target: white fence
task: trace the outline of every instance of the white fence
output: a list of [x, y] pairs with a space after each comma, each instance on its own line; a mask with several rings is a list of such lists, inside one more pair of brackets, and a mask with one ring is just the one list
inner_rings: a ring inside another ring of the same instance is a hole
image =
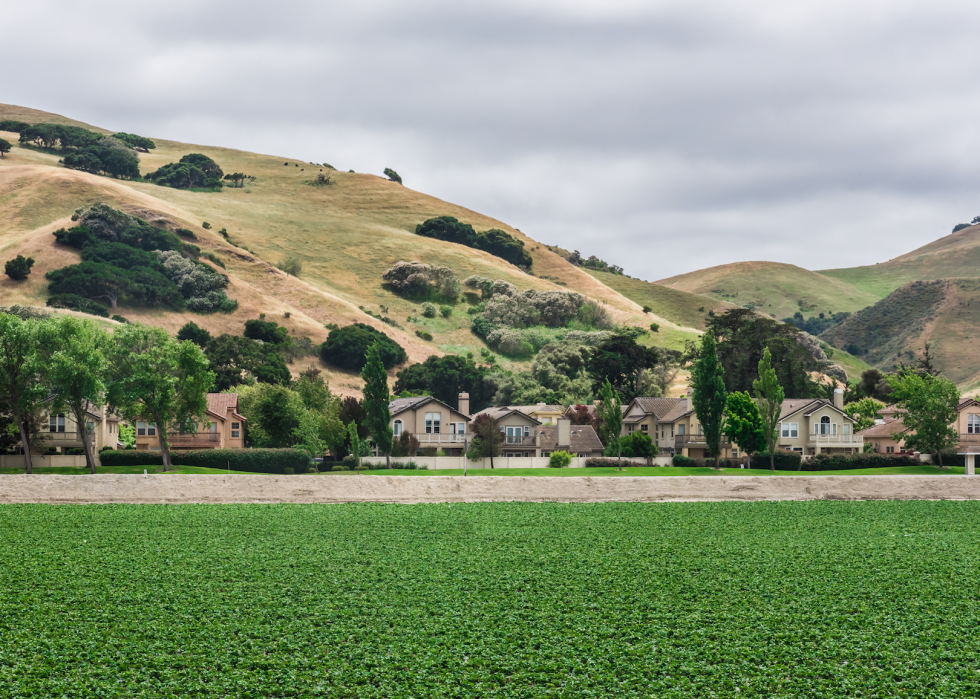
[[[86, 467], [86, 460], [84, 455], [55, 455], [43, 456], [34, 454], [32, 457], [32, 468], [60, 467]], [[0, 455], [0, 468], [26, 468], [25, 460], [23, 455]], [[97, 454], [95, 458], [97, 466], [101, 465]]]
[[[491, 460], [487, 458], [482, 460], [470, 460], [465, 457], [392, 457], [392, 462], [413, 462], [430, 470], [464, 469], [464, 464], [467, 469], [491, 469]], [[493, 469], [528, 468], [549, 468], [549, 457], [493, 457]], [[652, 459], [652, 466], [671, 466], [671, 457], [663, 456]], [[573, 457], [569, 468], [584, 468], [586, 464], [586, 457]], [[386, 463], [385, 457], [364, 457], [361, 462], [374, 465]], [[646, 459], [622, 457], [623, 464], [646, 465]]]

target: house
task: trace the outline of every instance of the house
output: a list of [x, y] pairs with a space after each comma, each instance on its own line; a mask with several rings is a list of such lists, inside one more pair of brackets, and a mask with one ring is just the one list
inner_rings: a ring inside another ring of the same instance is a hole
[[[203, 415], [182, 426], [171, 425], [168, 442], [171, 450], [214, 449], [229, 449], [243, 448], [244, 424], [247, 420], [239, 413], [238, 395], [231, 393], [208, 393], [207, 398], [208, 407]], [[139, 451], [160, 451], [160, 440], [156, 424], [138, 420], [135, 424], [135, 448]]]
[[[61, 453], [70, 448], [83, 448], [82, 437], [74, 417], [70, 412], [56, 414], [46, 411], [42, 416], [42, 428], [46, 446], [50, 448], [56, 448]], [[90, 403], [86, 411], [87, 417], [85, 428], [92, 437], [92, 446], [95, 453], [106, 447], [116, 448], [118, 444], [120, 422], [118, 417], [110, 413], [104, 408], [100, 409]]]
[[403, 433], [413, 434], [419, 440], [420, 449], [431, 448], [441, 449], [449, 456], [460, 456], [465, 453], [469, 430], [467, 426], [471, 419], [468, 414], [469, 406], [469, 393], [459, 393], [457, 410], [430, 396], [393, 399], [388, 405], [392, 417], [391, 426], [394, 438], [398, 439]]
[[[625, 406], [622, 433], [623, 437], [638, 431], [650, 436], [662, 455], [672, 455], [677, 454], [694, 458], [704, 458], [707, 453], [707, 443], [700, 423], [688, 398], [638, 397]], [[737, 445], [730, 445], [726, 437], [722, 437], [720, 458], [739, 458], [739, 451]]]
[[592, 425], [572, 425], [570, 420], [559, 416], [564, 412], [561, 406], [548, 406], [557, 409], [559, 417], [554, 417], [555, 410], [533, 411], [545, 418], [550, 417], [554, 420], [554, 424], [544, 424], [536, 418], [531, 416], [530, 411], [521, 409], [535, 406], [505, 406], [487, 408], [473, 417], [485, 414], [491, 416], [505, 437], [501, 456], [508, 457], [546, 457], [559, 450], [568, 451], [572, 456], [585, 457], [601, 456], [604, 448]]
[[853, 418], [843, 411], [843, 389], [835, 389], [833, 401], [822, 399], [789, 399], [783, 401], [776, 444], [778, 448], [804, 455], [826, 454], [849, 454], [863, 452], [864, 439], [862, 435], [855, 433]]
[[874, 453], [885, 454], [898, 454], [903, 452], [905, 443], [903, 436], [907, 430], [901, 420], [895, 417], [889, 417], [857, 433], [867, 443], [873, 444]]
[[552, 425], [557, 424], [557, 420], [563, 416], [565, 412], [565, 407], [561, 405], [550, 405], [543, 403], [529, 406], [508, 406], [511, 408], [527, 415], [533, 418], [543, 425]]

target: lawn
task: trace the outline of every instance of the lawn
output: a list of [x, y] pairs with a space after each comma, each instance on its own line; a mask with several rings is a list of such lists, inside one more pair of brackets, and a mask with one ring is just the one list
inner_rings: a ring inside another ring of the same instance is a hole
[[740, 697], [966, 697], [980, 694], [975, 648], [980, 644], [980, 607], [974, 578], [980, 559], [980, 503], [974, 502], [825, 502], [380, 505], [1, 506], [0, 688], [9, 697]]

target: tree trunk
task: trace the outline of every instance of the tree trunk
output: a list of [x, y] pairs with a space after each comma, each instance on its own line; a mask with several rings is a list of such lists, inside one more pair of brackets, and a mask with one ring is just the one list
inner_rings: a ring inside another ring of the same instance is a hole
[[941, 453], [940, 451], [937, 451], [936, 454], [939, 468], [943, 468]]
[[637, 371], [636, 381], [635, 386], [635, 391], [638, 396], [641, 389], [642, 379], [644, 371], [644, 367], [640, 367]]
[[772, 449], [770, 449], [770, 470], [775, 473], [774, 462], [774, 455]]
[[87, 427], [85, 409], [79, 410], [71, 409], [76, 421], [76, 429], [80, 430], [81, 439], [83, 443], [83, 449], [86, 459], [86, 464], [92, 474], [96, 474], [97, 472], [95, 463], [91, 437], [88, 433]]
[[170, 471], [171, 462], [170, 447], [166, 429], [167, 429], [167, 425], [163, 423], [158, 419], [154, 417], [159, 437], [163, 467], [164, 471]]
[[27, 474], [32, 474], [32, 462], [28, 437], [26, 426], [26, 416], [21, 414], [18, 418], [18, 424], [21, 437], [22, 449], [24, 454], [26, 471]]
[[386, 456], [386, 465], [389, 470], [391, 467], [391, 459], [390, 450], [389, 452]]

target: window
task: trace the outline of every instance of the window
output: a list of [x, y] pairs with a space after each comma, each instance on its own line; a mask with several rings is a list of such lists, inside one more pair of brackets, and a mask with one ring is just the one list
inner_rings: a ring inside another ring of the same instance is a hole
[[700, 437], [703, 433], [703, 429], [701, 423], [698, 423], [697, 428], [697, 433]]
[[49, 431], [52, 433], [64, 433], [65, 431], [66, 419], [64, 414], [60, 414], [58, 415], [51, 415], [49, 418]]
[[736, 448], [732, 448], [731, 454], [733, 459], [734, 458], [738, 458], [739, 456], [739, 450]]
[[240, 438], [240, 422], [231, 422], [231, 438]]
[[799, 436], [799, 423], [781, 423], [780, 433], [782, 438], [795, 438]]
[[395, 419], [393, 423], [393, 436], [397, 437], [401, 435], [403, 431], [403, 421], [399, 419]]
[[674, 436], [674, 427], [672, 424], [670, 427], [670, 437], [673, 438]]
[[831, 421], [829, 416], [824, 416], [820, 418], [819, 429], [819, 434], [823, 435], [827, 435], [831, 433]]
[[649, 426], [645, 424], [641, 424], [641, 432], [645, 434], [649, 433]]
[[137, 424], [137, 436], [146, 436], [147, 432], [147, 423], [140, 420]]
[[426, 413], [425, 418], [426, 434], [440, 434], [441, 415], [440, 413]]
[[888, 453], [890, 454], [894, 453], [894, 447], [892, 446], [887, 446], [886, 449], [886, 453]]
[[846, 435], [850, 434], [850, 425], [846, 423], [843, 426], [843, 434]]
[[156, 427], [155, 423], [149, 423], [147, 426], [147, 436], [155, 436], [156, 434]]
[[528, 452], [524, 452], [523, 455], [523, 457], [528, 458], [530, 457], [530, 453]]
[[95, 426], [93, 421], [87, 421], [86, 424], [86, 428], [88, 433], [90, 434], [94, 433]]
[[584, 453], [576, 453], [576, 456], [580, 458], [581, 458], [588, 456]]
[[[677, 433], [680, 437], [685, 435], [685, 425], [682, 424], [677, 426]], [[672, 428], [673, 430], [673, 425]]]
[[969, 434], [980, 434], [980, 415], [976, 414], [969, 414], [968, 417], [968, 426], [967, 424]]
[[530, 426], [524, 426], [523, 431], [523, 433], [525, 437], [529, 436]]
[[546, 451], [542, 451], [541, 456], [544, 457], [550, 457], [550, 455], [551, 453]]

